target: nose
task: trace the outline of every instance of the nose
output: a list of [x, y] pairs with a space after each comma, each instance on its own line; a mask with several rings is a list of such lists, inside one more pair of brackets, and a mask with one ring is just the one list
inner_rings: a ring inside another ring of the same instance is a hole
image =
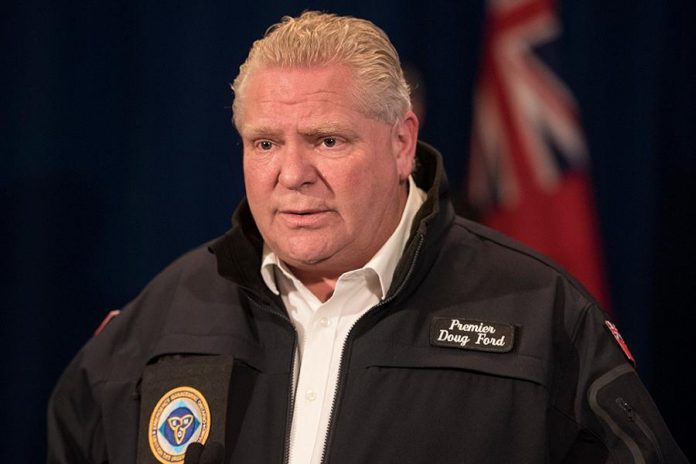
[[310, 154], [310, 149], [302, 146], [301, 144], [287, 144], [284, 148], [282, 156], [279, 157], [280, 161], [278, 179], [278, 183], [284, 187], [291, 190], [297, 190], [310, 185], [317, 181], [318, 175], [316, 167]]

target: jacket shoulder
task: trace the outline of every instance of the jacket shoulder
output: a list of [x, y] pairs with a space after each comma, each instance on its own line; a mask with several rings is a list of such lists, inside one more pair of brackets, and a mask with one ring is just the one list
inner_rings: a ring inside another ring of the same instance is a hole
[[123, 372], [139, 372], [155, 351], [160, 340], [168, 334], [186, 326], [188, 321], [202, 318], [199, 309], [203, 302], [213, 305], [217, 302], [230, 301], [229, 295], [235, 292], [235, 285], [218, 275], [215, 256], [208, 250], [209, 241], [186, 253], [174, 261], [154, 277], [134, 299], [122, 308], [119, 315], [112, 320], [102, 331], [89, 340], [78, 355], [81, 368], [87, 372], [92, 383], [98, 383], [116, 375], [116, 370]]
[[453, 226], [464, 237], [460, 237], [471, 249], [473, 253], [479, 255], [478, 263], [487, 263], [504, 277], [509, 276], [516, 279], [529, 280], [546, 280], [550, 279], [562, 282], [570, 291], [577, 293], [577, 297], [585, 303], [599, 306], [596, 300], [578, 280], [558, 264], [548, 257], [513, 239], [495, 230], [474, 221], [461, 217], [457, 217]]

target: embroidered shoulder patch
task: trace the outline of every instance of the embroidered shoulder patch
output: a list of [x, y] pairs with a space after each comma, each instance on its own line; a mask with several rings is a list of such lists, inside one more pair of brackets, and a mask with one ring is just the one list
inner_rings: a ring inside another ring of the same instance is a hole
[[183, 463], [187, 445], [194, 442], [205, 443], [208, 436], [211, 424], [210, 409], [204, 396], [197, 390], [191, 387], [183, 386], [169, 391], [162, 396], [154, 408], [150, 418], [148, 438], [151, 451], [155, 458], [163, 464], [174, 463]]
[[514, 343], [515, 329], [513, 325], [503, 323], [440, 317], [436, 317], [431, 320], [430, 337], [430, 345], [471, 350], [502, 353], [511, 351]]
[[113, 319], [119, 315], [121, 311], [119, 310], [111, 310], [103, 320], [97, 328], [92, 336], [96, 336], [100, 334], [103, 330]]
[[629, 361], [635, 366], [636, 362], [627, 345], [625, 341], [619, 332], [617, 328], [611, 321], [605, 320], [605, 324], [620, 347]]

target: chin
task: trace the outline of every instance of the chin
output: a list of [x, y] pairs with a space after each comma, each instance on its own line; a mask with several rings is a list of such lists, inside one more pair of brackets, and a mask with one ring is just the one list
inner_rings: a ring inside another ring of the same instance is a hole
[[327, 260], [328, 257], [321, 255], [304, 255], [303, 256], [291, 257], [291, 262], [297, 263], [293, 266], [300, 267], [315, 266]]
[[282, 260], [288, 264], [295, 267], [310, 266], [320, 263], [325, 260], [330, 256], [322, 250], [321, 251], [281, 249], [275, 252], [280, 258]]
[[296, 263], [300, 265], [304, 264], [309, 265], [320, 263], [334, 255], [326, 248], [325, 238], [319, 237], [312, 239], [295, 239], [289, 236], [287, 241], [295, 242], [295, 246], [281, 249], [283, 256], [286, 257], [289, 263]]

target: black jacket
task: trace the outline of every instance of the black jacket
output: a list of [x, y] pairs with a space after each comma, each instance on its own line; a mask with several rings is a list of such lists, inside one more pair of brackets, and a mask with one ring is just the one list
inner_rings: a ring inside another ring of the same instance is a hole
[[[352, 329], [345, 344], [324, 463], [680, 463], [686, 461], [595, 302], [574, 280], [539, 255], [490, 230], [453, 215], [438, 153], [423, 144], [419, 145], [416, 181], [429, 195], [415, 220], [411, 236], [386, 299], [363, 316]], [[234, 216], [234, 227], [222, 238], [185, 255], [156, 277], [130, 305], [77, 355], [58, 383], [49, 406], [49, 463], [111, 463], [156, 462], [147, 445], [147, 423], [156, 401], [169, 387], [192, 382], [210, 399], [213, 419], [209, 439], [225, 443], [226, 463], [283, 463], [286, 458], [292, 407], [293, 355], [297, 336], [279, 298], [268, 291], [259, 274], [262, 241], [244, 202]]]

